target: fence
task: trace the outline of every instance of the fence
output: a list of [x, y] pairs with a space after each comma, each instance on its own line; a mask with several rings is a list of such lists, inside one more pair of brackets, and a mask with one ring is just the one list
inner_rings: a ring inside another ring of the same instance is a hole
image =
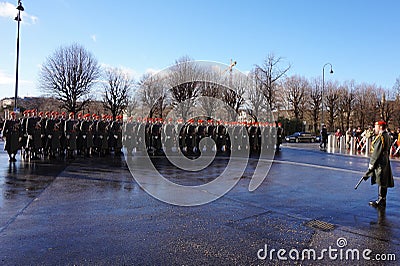
[[[371, 148], [372, 138], [361, 137], [363, 138], [351, 137], [347, 141], [345, 136], [338, 137], [334, 135], [329, 135], [328, 140], [327, 151], [334, 153], [344, 153], [352, 155], [360, 155], [369, 156], [371, 153]], [[392, 144], [390, 151], [390, 157], [400, 157], [400, 143], [396, 139]]]
[[327, 152], [338, 153], [344, 153], [352, 155], [358, 154], [359, 155], [369, 156], [371, 151], [370, 146], [371, 148], [371, 139], [369, 138], [364, 137], [360, 138], [354, 137], [350, 137], [346, 142], [346, 136], [336, 137], [338, 136], [333, 135], [329, 135], [328, 138]]

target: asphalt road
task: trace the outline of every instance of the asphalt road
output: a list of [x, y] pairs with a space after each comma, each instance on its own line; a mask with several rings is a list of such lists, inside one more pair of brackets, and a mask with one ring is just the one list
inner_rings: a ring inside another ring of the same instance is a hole
[[[394, 259], [400, 260], [400, 195], [398, 187], [389, 190], [387, 208], [381, 211], [368, 206], [368, 202], [376, 198], [377, 187], [363, 182], [357, 191], [354, 186], [367, 167], [368, 159], [364, 157], [330, 154], [319, 151], [316, 145], [286, 145], [276, 156], [267, 177], [259, 188], [252, 192], [247, 189], [257, 161], [251, 158], [243, 175], [236, 186], [224, 196], [210, 203], [195, 207], [179, 207], [162, 202], [147, 194], [133, 178], [123, 157], [80, 159], [70, 162], [60, 160], [55, 162], [43, 161], [31, 163], [20, 160], [13, 164], [9, 164], [5, 152], [0, 153], [0, 265], [202, 265], [206, 264], [221, 265], [299, 264], [304, 265], [350, 264], [375, 265], [398, 265]], [[183, 184], [199, 184], [210, 182], [224, 167], [226, 158], [217, 158], [216, 163], [199, 173], [186, 175], [170, 167], [164, 158], [155, 158], [155, 162], [162, 173], [172, 181]], [[392, 166], [397, 186], [400, 178], [400, 163], [392, 160]], [[351, 255], [357, 252], [359, 260], [355, 260]]]

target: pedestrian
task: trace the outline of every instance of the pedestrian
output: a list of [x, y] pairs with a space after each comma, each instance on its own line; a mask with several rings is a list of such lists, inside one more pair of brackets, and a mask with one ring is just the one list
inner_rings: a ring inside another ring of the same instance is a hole
[[339, 148], [340, 146], [340, 142], [342, 137], [342, 133], [340, 129], [338, 128], [336, 132], [335, 131], [336, 143], [336, 147]]
[[284, 135], [282, 125], [283, 124], [276, 122], [276, 127], [277, 125], [276, 132], [277, 136], [276, 145], [276, 151], [280, 151], [280, 146], [282, 143], [283, 133]]
[[391, 140], [389, 135], [386, 129], [387, 127], [386, 122], [380, 121], [375, 123], [375, 127], [374, 129], [376, 136], [373, 141], [372, 144], [373, 151], [371, 155], [368, 170], [364, 176], [364, 179], [367, 180], [371, 175], [371, 185], [378, 184], [378, 199], [375, 201], [370, 201], [368, 205], [375, 207], [385, 207], [386, 205], [387, 188], [394, 187], [394, 181], [391, 169], [389, 157], [391, 145]]
[[327, 129], [325, 123], [322, 127], [321, 131], [320, 135], [321, 133], [321, 138], [320, 149], [325, 150], [326, 150], [326, 146], [328, 141], [328, 134]]
[[352, 135], [352, 128], [351, 130], [350, 126], [346, 132], [346, 148], [349, 150], [351, 146], [351, 140], [353, 136]]

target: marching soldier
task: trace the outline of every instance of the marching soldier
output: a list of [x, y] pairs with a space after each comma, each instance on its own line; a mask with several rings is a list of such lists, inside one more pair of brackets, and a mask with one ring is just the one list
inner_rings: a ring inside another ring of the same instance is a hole
[[138, 121], [135, 127], [136, 142], [135, 147], [136, 145], [136, 151], [142, 151], [146, 149], [146, 123], [144, 118], [142, 119], [138, 118]]
[[81, 135], [82, 143], [81, 149], [82, 148], [81, 152], [84, 156], [91, 157], [91, 151], [94, 143], [93, 142], [92, 123], [90, 120], [91, 115], [89, 114], [84, 114], [84, 119], [80, 124], [79, 134]]
[[[60, 121], [58, 121], [58, 119], [54, 118], [55, 122], [54, 127], [52, 131], [52, 135], [49, 153], [50, 158], [54, 158], [56, 157], [56, 153], [59, 153], [60, 155], [61, 141], [62, 132], [60, 129]], [[56, 111], [55, 116], [55, 117], [59, 115], [58, 114]]]
[[132, 155], [135, 144], [134, 145], [135, 140], [134, 136], [135, 132], [134, 133], [135, 128], [135, 124], [133, 122], [133, 117], [129, 117], [127, 122], [124, 124], [123, 137], [123, 143], [126, 149], [128, 157]]
[[6, 120], [4, 124], [2, 132], [3, 132], [3, 137], [5, 137], [5, 141], [4, 150], [6, 150], [8, 154], [10, 163], [11, 162], [15, 162], [16, 158], [15, 157], [19, 149], [20, 145], [20, 143], [19, 145], [21, 135], [20, 122], [16, 117], [16, 113], [11, 111], [10, 116], [11, 114], [11, 119]]
[[106, 114], [103, 114], [101, 118], [97, 123], [96, 129], [97, 137], [97, 146], [100, 156], [105, 156], [108, 150], [108, 131], [109, 127], [108, 122], [107, 120], [106, 122], [107, 116]]
[[45, 111], [45, 116], [39, 116], [41, 117], [40, 119], [41, 137], [41, 148], [40, 152], [45, 156], [47, 156], [47, 147], [48, 137], [46, 133], [46, 127], [47, 121], [51, 119], [51, 114], [49, 111]]
[[389, 135], [386, 129], [387, 127], [386, 122], [380, 121], [375, 123], [375, 127], [374, 129], [377, 136], [375, 138], [372, 143], [373, 151], [372, 156], [371, 154], [368, 170], [363, 178], [366, 180], [371, 176], [371, 185], [378, 184], [378, 199], [375, 201], [370, 201], [368, 205], [375, 207], [385, 207], [386, 205], [387, 188], [394, 187], [394, 181], [393, 177], [389, 158], [391, 145], [391, 140]]
[[200, 141], [204, 138], [206, 137], [206, 127], [203, 120], [199, 119], [201, 120], [198, 120], [198, 124], [196, 128], [196, 141], [195, 139], [196, 147], [196, 153], [201, 153], [201, 152], [203, 149], [203, 147], [200, 147]]
[[56, 122], [56, 116], [55, 112], [51, 112], [51, 117], [48, 117], [45, 122], [45, 139], [46, 139], [44, 148], [44, 153], [45, 155], [49, 153], [50, 157], [55, 157], [54, 154], [50, 154], [50, 152], [52, 149], [52, 144], [53, 140], [52, 140]]
[[[32, 160], [36, 160], [40, 159], [38, 155], [43, 146], [42, 143], [42, 133], [41, 118], [36, 116], [36, 110], [31, 110], [30, 115], [27, 121], [26, 130], [26, 131], [28, 135], [28, 140], [27, 145], [29, 152], [31, 161]], [[42, 111], [40, 115], [43, 115]]]
[[82, 155], [83, 147], [83, 142], [86, 140], [84, 140], [80, 131], [82, 120], [83, 122], [83, 115], [80, 111], [77, 115], [76, 131], [77, 137], [76, 141], [77, 149], [76, 148], [78, 157], [79, 156]]
[[211, 139], [206, 142], [206, 151], [207, 153], [211, 153], [212, 149], [215, 147], [215, 143], [216, 137], [215, 130], [214, 121], [210, 119], [211, 120], [207, 120], [206, 135], [206, 136], [210, 138]]
[[153, 124], [151, 124], [150, 128], [149, 128], [151, 136], [150, 139], [150, 143], [151, 149], [149, 149], [155, 153], [153, 154], [157, 154], [162, 152], [161, 133], [162, 127], [161, 120], [157, 118]]
[[173, 124], [172, 125], [172, 120], [170, 117], [168, 120], [168, 123], [164, 124], [162, 131], [163, 135], [164, 149], [165, 147], [166, 152], [172, 151], [172, 147], [174, 146], [175, 130], [175, 128]]
[[114, 152], [115, 155], [119, 155], [122, 154], [122, 150], [121, 152], [122, 146], [122, 118], [124, 117], [120, 116], [116, 116], [116, 120], [111, 123], [110, 128], [110, 138], [112, 139], [110, 148], [113, 148]]
[[29, 116], [30, 110], [25, 110], [23, 113], [23, 117], [21, 120], [21, 132], [22, 136], [21, 143], [21, 155], [24, 157], [28, 156], [28, 151], [27, 146], [26, 144], [28, 139], [28, 135], [26, 131], [26, 127]]
[[186, 132], [185, 136], [186, 152], [188, 155], [192, 155], [195, 153], [195, 149], [193, 149], [197, 146], [195, 145], [196, 137], [196, 127], [194, 124], [194, 120], [191, 119], [186, 125], [185, 132]]
[[249, 140], [250, 148], [250, 153], [252, 154], [257, 153], [258, 149], [258, 126], [256, 122], [253, 122], [248, 129]]
[[215, 129], [216, 145], [216, 149], [217, 153], [222, 152], [223, 150], [223, 148], [226, 144], [226, 129], [224, 125], [222, 125], [220, 121], [217, 122], [217, 126]]
[[76, 144], [77, 134], [77, 127], [76, 129], [77, 122], [74, 118], [75, 115], [72, 111], [69, 115], [69, 119], [65, 121], [65, 127], [64, 127], [66, 139], [67, 159], [74, 159], [74, 152], [77, 148], [77, 142]]
[[65, 127], [66, 116], [66, 112], [62, 111], [60, 116], [59, 118], [59, 122], [60, 140], [60, 150], [59, 148], [60, 155], [64, 156], [65, 155], [66, 145]]

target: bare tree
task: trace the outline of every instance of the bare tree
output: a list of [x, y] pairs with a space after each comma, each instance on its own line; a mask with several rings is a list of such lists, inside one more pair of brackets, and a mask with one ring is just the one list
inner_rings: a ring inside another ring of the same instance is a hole
[[149, 117], [151, 118], [157, 115], [162, 118], [164, 114], [164, 111], [168, 104], [167, 99], [167, 92], [168, 88], [167, 87], [162, 80], [158, 75], [153, 75], [149, 73], [145, 73], [141, 78], [138, 84], [139, 88], [138, 94], [143, 106], [149, 111]]
[[285, 68], [281, 69], [279, 65], [283, 59], [281, 57], [277, 57], [273, 54], [269, 54], [264, 61], [263, 66], [256, 65], [256, 72], [255, 70], [256, 78], [262, 83], [262, 90], [269, 106], [270, 110], [274, 110], [276, 106], [276, 85], [277, 81], [285, 75], [291, 67], [290, 64]]
[[231, 85], [230, 83], [230, 88], [225, 88], [223, 91], [223, 102], [226, 103], [230, 121], [236, 121], [237, 117], [239, 113], [239, 109], [242, 107], [245, 102], [245, 98], [243, 96], [245, 92], [249, 85], [248, 80], [244, 78], [240, 75], [233, 75]]
[[267, 112], [266, 107], [267, 106], [266, 97], [264, 97], [262, 89], [263, 87], [263, 83], [257, 78], [255, 77], [257, 76], [256, 72], [261, 70], [255, 68], [250, 72], [249, 77], [249, 83], [250, 81], [247, 91], [247, 95], [250, 106], [248, 106], [247, 113], [255, 120], [253, 121], [258, 121], [258, 117], [260, 116], [261, 112]]
[[338, 102], [340, 95], [340, 93], [338, 89], [338, 84], [330, 82], [328, 82], [325, 87], [327, 91], [325, 94], [325, 103], [328, 114], [328, 129], [333, 130], [335, 125], [334, 123], [336, 118], [338, 115]]
[[377, 91], [375, 86], [363, 83], [364, 84], [357, 85], [356, 90], [355, 103], [355, 107], [354, 109], [355, 119], [360, 127], [364, 128], [367, 125], [373, 124], [376, 119], [378, 112], [378, 108], [377, 104], [379, 101], [377, 95]]
[[392, 93], [381, 88], [377, 90], [378, 95], [381, 95], [381, 100], [379, 101], [378, 99], [377, 105], [379, 109], [380, 113], [380, 119], [385, 120], [383, 121], [389, 122], [392, 118], [394, 114], [395, 108], [395, 96], [390, 94]]
[[303, 113], [305, 109], [305, 104], [308, 96], [307, 92], [309, 84], [307, 80], [303, 77], [296, 76], [292, 76], [285, 79], [283, 83], [284, 93], [286, 101], [287, 100], [293, 111], [295, 119], [299, 121], [299, 120], [303, 119]]
[[118, 115], [119, 115], [127, 108], [129, 101], [131, 91], [133, 84], [133, 80], [129, 74], [120, 69], [116, 68], [107, 68], [104, 73], [105, 77], [105, 83], [103, 84], [104, 90], [103, 101], [103, 105], [105, 109], [110, 111], [114, 119]]
[[90, 100], [91, 90], [100, 75], [100, 70], [97, 61], [90, 52], [87, 51], [84, 47], [77, 44], [74, 44], [66, 47], [62, 47], [55, 51], [55, 53], [49, 57], [42, 66], [39, 75], [39, 81], [41, 90], [47, 94], [54, 97], [62, 102], [62, 108], [64, 108], [68, 111], [75, 112], [83, 110]]
[[177, 111], [185, 121], [188, 118], [194, 105], [195, 105], [196, 99], [200, 92], [201, 74], [202, 74], [198, 67], [191, 58], [187, 57], [182, 57], [176, 61], [174, 66], [172, 68], [169, 77], [169, 84], [173, 107], [174, 105]]
[[317, 79], [315, 79], [311, 81], [310, 89], [309, 102], [309, 111], [312, 119], [313, 127], [315, 134], [318, 130], [319, 118], [319, 113], [321, 108], [322, 100], [322, 91], [321, 82]]
[[344, 130], [348, 129], [350, 126], [350, 122], [355, 103], [355, 82], [353, 81], [348, 81], [350, 82], [345, 82], [342, 87], [341, 85], [339, 88], [339, 94], [338, 107], [339, 113], [340, 127], [343, 131]]
[[221, 76], [215, 71], [208, 69], [204, 69], [202, 75], [202, 80], [199, 84], [200, 92], [199, 94], [200, 96], [197, 100], [198, 107], [202, 109], [202, 110], [209, 118], [214, 117], [217, 111], [221, 104], [218, 100], [222, 100], [222, 93], [223, 89], [221, 84], [217, 83]]

